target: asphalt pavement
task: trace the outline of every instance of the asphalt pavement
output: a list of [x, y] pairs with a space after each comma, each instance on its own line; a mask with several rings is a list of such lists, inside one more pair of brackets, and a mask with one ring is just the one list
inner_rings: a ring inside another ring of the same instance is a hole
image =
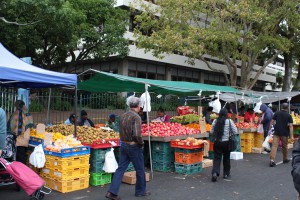
[[[211, 182], [211, 167], [203, 169], [203, 173], [199, 175], [182, 175], [174, 173], [168, 173], [154, 172], [154, 179], [147, 183], [148, 190], [152, 193], [150, 197], [134, 197], [134, 186], [122, 183], [119, 194], [123, 200], [136, 200], [140, 199], [151, 200], [236, 200], [296, 200], [297, 193], [294, 188], [291, 173], [291, 162], [287, 164], [279, 164], [275, 167], [269, 167], [269, 155], [257, 154], [244, 154], [244, 159], [236, 161], [231, 160], [231, 180], [224, 180], [221, 175], [215, 183]], [[109, 185], [93, 187], [79, 191], [64, 194], [53, 191], [50, 195], [45, 196], [45, 200], [96, 200], [105, 200], [105, 195]], [[0, 187], [0, 194], [1, 200], [24, 200], [29, 199], [24, 191], [17, 192], [13, 186]], [[276, 162], [280, 162], [282, 159], [281, 151], [279, 149], [277, 156]], [[291, 157], [291, 149], [289, 154]]]

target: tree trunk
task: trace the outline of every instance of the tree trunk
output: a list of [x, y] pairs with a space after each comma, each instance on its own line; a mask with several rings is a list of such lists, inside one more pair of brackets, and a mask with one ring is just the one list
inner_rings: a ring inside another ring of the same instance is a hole
[[296, 91], [300, 90], [300, 62], [298, 65], [298, 72], [296, 82], [293, 88], [294, 91]]
[[287, 53], [283, 53], [285, 66], [285, 71], [284, 78], [283, 82], [282, 91], [289, 92], [291, 88], [292, 71], [293, 64], [293, 60], [291, 55]]

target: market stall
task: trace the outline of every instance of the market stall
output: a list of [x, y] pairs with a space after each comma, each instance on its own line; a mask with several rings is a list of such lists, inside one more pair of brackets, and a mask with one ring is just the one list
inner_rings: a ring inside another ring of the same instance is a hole
[[[146, 92], [144, 93], [153, 92], [157, 94], [171, 94], [181, 96], [196, 95], [200, 96], [205, 95], [215, 94], [220, 92], [239, 93], [239, 91], [233, 88], [225, 86], [217, 86], [198, 83], [169, 81], [154, 80], [131, 77], [94, 70], [88, 70], [82, 74], [89, 74], [94, 75], [89, 79], [78, 83], [78, 89], [93, 92]], [[146, 108], [147, 112], [147, 125], [143, 126], [144, 139], [148, 138], [149, 143], [151, 170], [152, 173], [152, 165], [151, 150], [156, 149], [160, 155], [170, 154], [171, 150], [169, 141], [172, 139], [186, 139], [191, 133], [196, 137], [201, 137], [200, 130], [194, 131], [190, 128], [175, 125], [178, 131], [184, 134], [177, 135], [165, 134], [167, 131], [163, 134], [156, 135], [155, 132], [154, 124], [150, 124], [149, 117], [149, 109]], [[159, 159], [162, 171], [166, 171], [163, 169], [169, 169], [169, 166], [173, 159], [174, 158], [167, 159], [169, 163], [161, 163], [162, 159]], [[169, 124], [160, 124], [160, 129]], [[159, 145], [155, 148], [151, 147], [151, 143], [154, 145]], [[172, 127], [165, 127], [166, 129], [170, 129]], [[159, 142], [152, 143], [154, 140]], [[146, 102], [150, 100], [147, 97]], [[206, 133], [205, 129], [202, 133]], [[198, 120], [199, 122], [199, 115]]]
[[[67, 192], [87, 188], [89, 179], [89, 157], [90, 151], [89, 147], [82, 146], [81, 143], [71, 136], [64, 138], [60, 133], [55, 133], [49, 137], [40, 129], [34, 130], [30, 133], [33, 137], [30, 142], [30, 145], [34, 147], [40, 144], [44, 143], [44, 137], [50, 144], [44, 150], [46, 157], [46, 161], [45, 166], [42, 171], [41, 171], [31, 165], [32, 169], [41, 174], [45, 180], [48, 187], [63, 192]], [[68, 87], [74, 89], [75, 93], [75, 106], [77, 102], [77, 74], [72, 74], [60, 73], [47, 70], [31, 65], [22, 61], [6, 49], [0, 43], [0, 70], [4, 73], [0, 73], [0, 86], [3, 87], [28, 88], [40, 88], [63, 87]], [[54, 146], [52, 145], [52, 141], [54, 141]]]

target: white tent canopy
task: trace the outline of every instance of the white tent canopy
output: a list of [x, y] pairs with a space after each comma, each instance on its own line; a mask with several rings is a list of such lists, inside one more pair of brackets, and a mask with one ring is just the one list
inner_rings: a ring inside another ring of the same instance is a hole
[[299, 95], [300, 95], [300, 91], [294, 92], [265, 92], [247, 91], [240, 91], [244, 93], [244, 95], [236, 95], [229, 93], [224, 93], [220, 95], [220, 99], [227, 102], [232, 102], [238, 100], [240, 100], [247, 104], [256, 103], [260, 101], [260, 98], [262, 103], [270, 103], [285, 100], [289, 100], [293, 97]]

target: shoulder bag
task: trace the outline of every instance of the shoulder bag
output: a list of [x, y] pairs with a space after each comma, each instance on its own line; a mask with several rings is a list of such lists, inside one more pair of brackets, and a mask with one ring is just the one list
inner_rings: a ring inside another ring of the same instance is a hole
[[235, 136], [232, 131], [231, 125], [231, 121], [229, 119], [229, 137], [228, 146], [228, 150], [231, 152], [236, 150], [237, 146]]

